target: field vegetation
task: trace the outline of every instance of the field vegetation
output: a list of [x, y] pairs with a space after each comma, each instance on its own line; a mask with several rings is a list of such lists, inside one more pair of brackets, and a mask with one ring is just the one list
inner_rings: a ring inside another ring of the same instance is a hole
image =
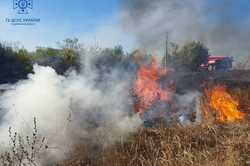
[[167, 124], [162, 124], [158, 127], [152, 128], [147, 128], [143, 127], [136, 133], [130, 136], [128, 140], [119, 142], [115, 145], [106, 149], [100, 149], [97, 151], [89, 150], [90, 147], [86, 145], [81, 145], [77, 146], [75, 152], [66, 161], [62, 162], [63, 166], [97, 165], [124, 166], [164, 166], [181, 165], [208, 166], [212, 165], [217, 166], [240, 166], [249, 165], [250, 155], [250, 123], [249, 119], [250, 111], [250, 88], [243, 89], [239, 88], [234, 88], [230, 91], [233, 96], [240, 98], [240, 109], [247, 114], [246, 120], [239, 122], [219, 122], [214, 119], [203, 119], [202, 124], [195, 124], [187, 126], [183, 126], [177, 123]]

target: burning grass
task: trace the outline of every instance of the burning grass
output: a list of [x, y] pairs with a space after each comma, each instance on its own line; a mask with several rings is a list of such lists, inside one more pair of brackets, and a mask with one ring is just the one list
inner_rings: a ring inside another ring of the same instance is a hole
[[137, 78], [134, 84], [133, 91], [134, 91], [134, 95], [138, 97], [138, 101], [135, 105], [135, 112], [141, 114], [139, 115], [143, 115], [146, 110], [148, 109], [158, 100], [162, 101], [167, 102], [171, 99], [171, 91], [167, 89], [162, 89], [159, 83], [157, 82], [161, 76], [167, 75], [168, 71], [166, 69], [160, 68], [159, 67], [157, 63], [156, 59], [152, 58], [151, 62], [149, 66], [141, 66], [137, 73]]
[[227, 166], [240, 165], [247, 165], [250, 160], [250, 123], [248, 115], [249, 115], [250, 101], [250, 89], [233, 88], [228, 91], [229, 98], [239, 98], [239, 104], [237, 108], [245, 113], [245, 120], [241, 121], [224, 121], [207, 119], [203, 121], [203, 123], [196, 125], [183, 126], [176, 124], [162, 125], [158, 128], [141, 128], [138, 132], [133, 135], [126, 141], [122, 141], [107, 149], [98, 149], [87, 147], [86, 145], [77, 147], [74, 154], [68, 160], [63, 162], [61, 165], [66, 166], [90, 165], [129, 166], [149, 166], [153, 165], [157, 166], [176, 165], [216, 165], [223, 165]]
[[[148, 66], [141, 66], [137, 73], [137, 78], [133, 86], [134, 108], [134, 112], [139, 115], [142, 120], [148, 121], [153, 123], [150, 128], [143, 126], [138, 130], [133, 130], [125, 135], [119, 135], [115, 136], [117, 132], [112, 134], [112, 130], [116, 131], [119, 130], [117, 123], [112, 123], [111, 128], [109, 125], [98, 131], [98, 126], [103, 127], [104, 123], [93, 125], [96, 119], [89, 118], [90, 113], [80, 117], [80, 122], [85, 120], [84, 117], [88, 118], [91, 130], [87, 130], [83, 133], [91, 136], [91, 131], [95, 131], [93, 137], [76, 137], [78, 140], [74, 143], [75, 151], [65, 151], [62, 158], [67, 157], [67, 160], [59, 162], [57, 165], [68, 166], [88, 165], [99, 166], [105, 165], [112, 166], [143, 166], [152, 165], [156, 166], [175, 165], [244, 165], [250, 163], [250, 123], [249, 119], [250, 97], [250, 89], [236, 88], [227, 88], [221, 85], [206, 85], [203, 96], [200, 101], [201, 94], [193, 96], [187, 95], [181, 98], [173, 84], [165, 82], [161, 83], [161, 76], [167, 75], [168, 71], [158, 67], [156, 62], [153, 58], [151, 62]], [[23, 146], [20, 146], [18, 153], [3, 156], [4, 162], [12, 156], [14, 163], [19, 155], [30, 153], [23, 150]], [[150, 110], [152, 112], [159, 111], [156, 117], [148, 113], [150, 119], [144, 118]], [[106, 140], [101, 137], [100, 131], [104, 132], [110, 139]], [[51, 159], [44, 161], [48, 165], [57, 161], [51, 157]], [[117, 117], [110, 114], [111, 120]], [[31, 151], [33, 155], [34, 146], [31, 146]], [[184, 124], [181, 118], [189, 122]], [[52, 150], [49, 146], [45, 146], [47, 150]], [[82, 128], [85, 123], [78, 123]], [[19, 161], [27, 161], [27, 157]], [[109, 140], [112, 140], [109, 144], [105, 143]], [[123, 125], [129, 125], [127, 121]], [[88, 139], [96, 139], [94, 142]], [[31, 164], [36, 163], [33, 159]], [[74, 142], [74, 137], [70, 137]], [[12, 163], [8, 165], [18, 165]], [[91, 107], [90, 112], [94, 110]], [[183, 98], [188, 96], [190, 98]], [[189, 99], [192, 99], [190, 103]]]
[[250, 108], [250, 89], [235, 88], [228, 90], [228, 95], [234, 98], [239, 98], [239, 104], [237, 109], [244, 110], [245, 115], [245, 119], [240, 121], [218, 121], [218, 119], [206, 119], [200, 124], [196, 124], [185, 126], [180, 125], [176, 123], [165, 125], [161, 124], [158, 128], [147, 128], [143, 127], [138, 131], [126, 139], [122, 139], [112, 146], [106, 148], [93, 144], [85, 144], [77, 145], [73, 153], [69, 154], [67, 160], [59, 162], [57, 165], [64, 166], [79, 166], [83, 165], [96, 166], [146, 166], [187, 165], [208, 166], [212, 165], [219, 166], [223, 165], [227, 166], [242, 165], [247, 165], [250, 160], [250, 125], [248, 108]]
[[216, 119], [221, 122], [233, 122], [239, 120], [244, 120], [245, 118], [245, 114], [240, 111], [239, 108], [239, 102], [237, 97], [234, 97], [227, 91], [226, 86], [218, 85], [216, 85], [211, 88], [207, 88], [205, 91], [204, 99], [203, 101], [204, 105], [203, 106], [203, 110], [206, 116], [208, 116], [208, 114], [215, 113]]
[[[105, 166], [150, 166], [183, 165], [209, 165], [223, 165], [227, 166], [234, 165], [247, 165], [250, 161], [250, 122], [248, 117], [250, 108], [250, 89], [236, 88], [228, 88], [223, 85], [208, 85], [203, 94], [201, 105], [203, 115], [202, 123], [183, 126], [175, 122], [171, 124], [159, 123], [161, 125], [156, 128], [149, 128], [143, 127], [137, 132], [124, 141], [122, 140], [115, 145], [105, 149], [89, 146], [78, 146], [70, 159], [61, 164], [64, 166], [88, 165]], [[175, 93], [169, 89], [162, 89], [158, 81], [162, 73], [167, 75], [167, 72], [162, 72], [162, 69], [157, 67], [156, 63], [153, 58], [149, 67], [142, 66], [137, 74], [137, 79], [134, 86], [134, 92], [138, 100], [135, 104], [135, 112], [142, 116], [157, 100], [168, 102], [171, 100], [170, 94]]]

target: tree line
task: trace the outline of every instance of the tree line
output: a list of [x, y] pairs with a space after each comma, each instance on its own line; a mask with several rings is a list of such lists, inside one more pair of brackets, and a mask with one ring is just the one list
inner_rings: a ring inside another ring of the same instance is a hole
[[[67, 70], [73, 69], [77, 71], [84, 70], [84, 63], [80, 63], [85, 60], [81, 54], [87, 54], [85, 49], [78, 39], [74, 38], [75, 39], [66, 39], [62, 42], [58, 42], [58, 48], [38, 47], [35, 51], [31, 52], [27, 51], [25, 48], [17, 49], [0, 43], [0, 83], [4, 83], [15, 82], [21, 79], [25, 79], [29, 73], [33, 73], [33, 64], [38, 64], [44, 66], [49, 66], [55, 69], [57, 73], [62, 75], [66, 73]], [[131, 53], [125, 53], [122, 46], [118, 45], [113, 48], [95, 48], [95, 55], [90, 56], [95, 56], [90, 63], [101, 73], [106, 72], [104, 73], [110, 72], [115, 68], [125, 70], [135, 70], [138, 65], [136, 62], [140, 57], [137, 56], [144, 56], [140, 58], [145, 58], [145, 55], [137, 55], [135, 52]], [[200, 42], [191, 41], [180, 47], [176, 44], [171, 44], [169, 56], [169, 65], [176, 70], [183, 70], [196, 71], [201, 63], [203, 63], [207, 60], [208, 54], [208, 49]], [[162, 62], [163, 63], [165, 59], [163, 57]]]

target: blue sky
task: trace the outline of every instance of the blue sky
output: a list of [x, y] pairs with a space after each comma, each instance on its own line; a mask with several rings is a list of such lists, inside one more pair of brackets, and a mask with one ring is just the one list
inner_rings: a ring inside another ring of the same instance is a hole
[[[119, 28], [118, 17], [119, 0], [71, 0], [33, 0], [34, 6], [28, 15], [19, 15], [12, 7], [13, 0], [0, 0], [0, 41], [16, 42], [19, 41], [21, 45], [30, 50], [34, 50], [36, 46], [47, 46], [56, 47], [56, 42], [69, 37], [75, 37], [79, 38], [81, 42], [89, 44], [97, 42], [101, 47], [110, 47], [117, 44], [122, 44], [128, 50], [132, 49], [134, 39], [132, 36], [124, 35]], [[18, 18], [21, 17], [27, 17], [40, 18], [41, 22], [31, 26], [18, 26], [10, 25], [5, 22], [5, 18]]]
[[[120, 0], [33, 0], [34, 7], [27, 16], [22, 15], [22, 17], [27, 17], [40, 18], [41, 22], [31, 26], [13, 26], [5, 22], [5, 18], [11, 18], [20, 17], [12, 7], [13, 0], [0, 0], [0, 41], [15, 42], [20, 42], [20, 45], [30, 50], [34, 50], [38, 46], [44, 46], [57, 47], [56, 42], [61, 41], [66, 38], [72, 37], [76, 37], [80, 39], [80, 41], [86, 44], [93, 44], [97, 42], [101, 47], [111, 47], [115, 45], [120, 44], [124, 46], [126, 50], [130, 51], [137, 46], [134, 36], [127, 33], [122, 32], [119, 22], [119, 6]], [[235, 18], [235, 22], [246, 19], [249, 20], [250, 2], [249, 0], [234, 0], [238, 2], [232, 14]], [[218, 5], [218, 0], [208, 0], [210, 4]]]

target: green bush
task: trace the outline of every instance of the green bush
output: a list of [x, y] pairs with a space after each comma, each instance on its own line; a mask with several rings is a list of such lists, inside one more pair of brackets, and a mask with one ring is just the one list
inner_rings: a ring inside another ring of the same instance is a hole
[[25, 79], [27, 76], [27, 74], [32, 72], [32, 64], [31, 57], [27, 50], [23, 49], [17, 50], [19, 51], [15, 51], [10, 47], [5, 46], [1, 44], [0, 45], [0, 60], [1, 58], [0, 65], [0, 83], [12, 82], [16, 81], [20, 79]]
[[187, 42], [184, 46], [179, 49], [178, 46], [175, 46], [174, 52], [171, 57], [171, 63], [175, 68], [179, 69], [179, 68], [193, 71], [197, 71], [202, 63], [206, 63], [209, 56], [208, 51], [208, 50], [201, 42], [197, 42], [193, 41], [191, 42]]

